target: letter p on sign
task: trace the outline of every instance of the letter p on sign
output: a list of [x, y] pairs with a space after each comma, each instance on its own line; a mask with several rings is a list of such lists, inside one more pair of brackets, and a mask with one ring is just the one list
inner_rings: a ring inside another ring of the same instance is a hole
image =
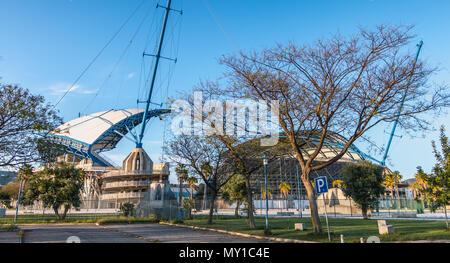
[[324, 175], [323, 177], [319, 177], [314, 179], [316, 191], [317, 194], [320, 194], [328, 192], [328, 188], [327, 179]]

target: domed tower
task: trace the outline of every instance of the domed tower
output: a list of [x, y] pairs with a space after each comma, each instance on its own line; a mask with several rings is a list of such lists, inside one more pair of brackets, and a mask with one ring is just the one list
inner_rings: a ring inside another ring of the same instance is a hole
[[154, 164], [148, 154], [141, 148], [134, 148], [124, 160], [122, 164], [122, 169], [118, 170], [113, 170], [103, 173], [102, 178], [103, 182], [102, 187], [103, 192], [100, 198], [105, 201], [108, 208], [118, 208], [122, 204], [128, 202], [137, 204], [143, 200], [163, 200], [171, 196], [170, 185], [168, 181], [169, 173], [169, 168], [167, 163], [161, 164]]
[[136, 148], [124, 159], [122, 169], [125, 171], [140, 171], [144, 172], [144, 171], [149, 174], [153, 174], [153, 162], [146, 152], [141, 148]]

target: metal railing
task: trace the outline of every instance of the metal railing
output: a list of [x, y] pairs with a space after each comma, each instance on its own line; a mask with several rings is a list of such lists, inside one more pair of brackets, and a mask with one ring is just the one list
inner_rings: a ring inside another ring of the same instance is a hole
[[149, 182], [147, 181], [142, 180], [138, 181], [127, 181], [111, 182], [107, 182], [103, 184], [103, 189], [119, 188], [124, 187], [133, 187], [144, 186], [148, 186], [149, 184]]
[[112, 193], [102, 194], [100, 197], [101, 200], [110, 200], [123, 199], [142, 198], [144, 197], [145, 193], [146, 192], [129, 192], [127, 193]]
[[[144, 193], [140, 193], [132, 192], [130, 193], [115, 193], [103, 194], [100, 199], [90, 200], [83, 200], [79, 208], [72, 208], [67, 213], [67, 220], [72, 222], [80, 220], [94, 220], [106, 217], [116, 217], [121, 216], [120, 208], [122, 203], [134, 203], [136, 208], [140, 207], [140, 211], [144, 211], [139, 216], [146, 216], [145, 211], [149, 211], [153, 213], [162, 213], [166, 216], [175, 219], [176, 212], [179, 207], [177, 200], [173, 200], [143, 201]], [[435, 212], [431, 212], [427, 204], [422, 208], [422, 202], [411, 199], [400, 199], [400, 203], [395, 199], [380, 199], [378, 203], [378, 207], [369, 211], [369, 216], [373, 218], [416, 217], [423, 219], [444, 219], [444, 212], [443, 208], [439, 209]], [[309, 201], [304, 199], [300, 201], [291, 199], [286, 200], [280, 199], [269, 199], [269, 217], [283, 217], [287, 216], [300, 217], [310, 217]], [[43, 221], [56, 221], [55, 213], [52, 209], [43, 207], [42, 202], [35, 202], [31, 205], [20, 205], [18, 212], [18, 223], [29, 223]], [[329, 217], [362, 217], [361, 210], [352, 202], [348, 199], [336, 199], [332, 200], [326, 200], [326, 210]], [[0, 200], [0, 224], [5, 223], [12, 223], [14, 218], [16, 201], [4, 201]], [[215, 201], [214, 216], [234, 216], [236, 209], [236, 203], [219, 199]], [[199, 215], [207, 215], [209, 212], [209, 199], [206, 203], [206, 210], [204, 200], [200, 199], [195, 199], [195, 204], [192, 213]], [[254, 201], [255, 216], [265, 216], [265, 200], [258, 199]], [[322, 216], [325, 212], [322, 200], [317, 200], [319, 214]], [[238, 211], [238, 215], [245, 216], [246, 212], [245, 204], [241, 204]], [[9, 209], [5, 208], [4, 204], [9, 204]], [[59, 212], [62, 213], [62, 207]]]
[[120, 170], [112, 170], [108, 171], [101, 176], [104, 178], [117, 177], [126, 176], [131, 175], [129, 176], [138, 175], [148, 175], [157, 176], [163, 174], [161, 175], [166, 175], [169, 173], [162, 173], [166, 171], [161, 170], [157, 170], [155, 168], [151, 174], [149, 171], [142, 171], [134, 170], [130, 171]]

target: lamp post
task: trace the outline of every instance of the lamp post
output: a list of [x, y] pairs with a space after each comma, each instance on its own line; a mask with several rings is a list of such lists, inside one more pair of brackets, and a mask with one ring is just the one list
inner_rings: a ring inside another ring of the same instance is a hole
[[[15, 214], [14, 218], [14, 222], [15, 224], [18, 216], [18, 212], [21, 199], [22, 189], [23, 184], [24, 176], [25, 171], [23, 169], [22, 171], [21, 178], [19, 188], [18, 196], [17, 201]], [[22, 155], [26, 154], [23, 152], [21, 152]], [[21, 168], [25, 169], [25, 167], [24, 166]], [[25, 163], [24, 165], [26, 164], [26, 160], [25, 158]]]
[[267, 171], [268, 159], [267, 155], [264, 155], [263, 158], [264, 169], [265, 177], [265, 190], [266, 212], [265, 218], [266, 230], [270, 229], [269, 228], [268, 213], [268, 195], [267, 178]]
[[14, 218], [14, 222], [15, 224], [17, 219], [19, 207], [20, 203], [23, 181], [23, 173], [22, 173], [20, 182], [18, 196], [17, 201], [15, 214]]
[[177, 216], [178, 221], [181, 221], [181, 216], [182, 210], [181, 206], [182, 202], [182, 184], [181, 186], [182, 182], [182, 175], [181, 172], [178, 176], [179, 182], [179, 192], [178, 209], [178, 218]]

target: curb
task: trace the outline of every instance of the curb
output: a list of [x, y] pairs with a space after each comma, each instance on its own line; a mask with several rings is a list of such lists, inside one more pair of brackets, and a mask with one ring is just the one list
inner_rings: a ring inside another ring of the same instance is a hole
[[260, 240], [264, 240], [281, 243], [320, 243], [318, 242], [310, 241], [296, 240], [292, 239], [280, 238], [267, 237], [242, 233], [229, 231], [218, 229], [208, 228], [178, 224], [174, 224], [165, 222], [160, 222], [159, 224], [174, 226], [188, 228], [196, 230], [200, 230], [228, 234], [233, 236], [237, 236], [256, 239]]

